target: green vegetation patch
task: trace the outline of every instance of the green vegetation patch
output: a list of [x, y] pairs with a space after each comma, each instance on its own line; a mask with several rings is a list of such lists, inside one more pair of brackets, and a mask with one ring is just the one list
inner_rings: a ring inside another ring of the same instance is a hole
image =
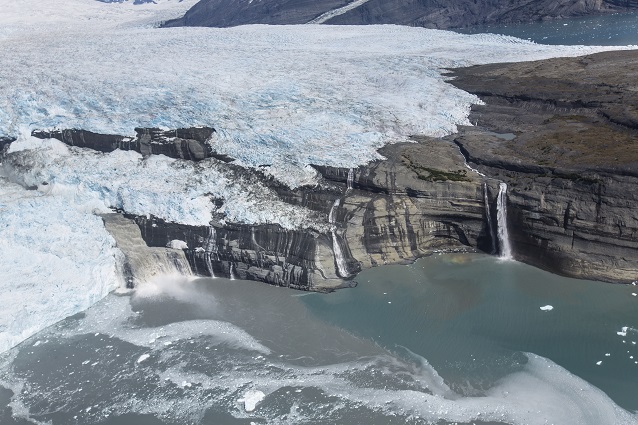
[[459, 182], [469, 182], [472, 180], [467, 177], [467, 171], [463, 169], [447, 171], [423, 166], [412, 162], [407, 156], [403, 155], [402, 158], [402, 162], [411, 170], [416, 173], [418, 178], [425, 181], [434, 182], [456, 181]]

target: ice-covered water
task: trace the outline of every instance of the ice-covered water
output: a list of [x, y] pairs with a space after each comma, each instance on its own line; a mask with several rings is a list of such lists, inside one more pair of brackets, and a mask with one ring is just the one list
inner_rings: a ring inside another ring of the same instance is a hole
[[[153, 424], [271, 423], [400, 424], [454, 423], [569, 424], [637, 424], [635, 397], [638, 367], [627, 359], [637, 348], [623, 343], [638, 339], [635, 318], [631, 316], [633, 299], [622, 287], [559, 278], [517, 263], [503, 263], [490, 257], [460, 256], [425, 260], [413, 266], [396, 266], [363, 273], [360, 287], [330, 295], [295, 296], [295, 292], [251, 282], [222, 279], [161, 280], [130, 297], [111, 296], [77, 317], [72, 317], [43, 332], [4, 356], [0, 371], [1, 385], [15, 392], [10, 405], [17, 416], [59, 424], [126, 424], [146, 421]], [[540, 301], [551, 302], [555, 310], [542, 312]], [[625, 338], [615, 334], [621, 323], [628, 328]], [[7, 412], [0, 407], [0, 422], [9, 424]], [[530, 348], [552, 359], [529, 353]], [[496, 312], [505, 300], [508, 309]]]

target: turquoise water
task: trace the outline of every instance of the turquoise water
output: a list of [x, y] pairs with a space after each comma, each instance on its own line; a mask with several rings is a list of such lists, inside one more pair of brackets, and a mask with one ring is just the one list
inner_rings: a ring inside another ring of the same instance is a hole
[[561, 278], [522, 264], [479, 255], [444, 255], [423, 259], [410, 266], [388, 266], [365, 271], [358, 276], [359, 286], [329, 294], [307, 294], [253, 282], [213, 279], [163, 278], [139, 288], [133, 295], [113, 295], [83, 313], [67, 319], [26, 341], [0, 358], [0, 424], [30, 423], [123, 425], [128, 424], [445, 424], [449, 423], [574, 424], [637, 424], [638, 398], [638, 298], [632, 295], [638, 288]]
[[619, 14], [551, 21], [523, 24], [491, 25], [479, 26], [467, 29], [454, 30], [463, 33], [471, 34], [484, 33], [492, 33], [508, 35], [537, 42], [541, 44], [561, 45], [638, 45], [638, 13], [629, 13], [625, 14]]
[[[638, 411], [638, 298], [631, 295], [638, 292], [638, 286], [622, 286], [560, 277], [517, 262], [502, 262], [491, 257], [466, 255], [456, 256], [449, 255], [423, 259], [410, 266], [391, 266], [363, 272], [360, 276], [361, 285], [356, 290], [303, 298], [310, 310], [320, 318], [356, 334], [373, 339], [386, 348], [404, 346], [424, 357], [447, 381], [461, 388], [471, 375], [472, 385], [482, 389], [513, 370], [522, 352], [531, 352], [547, 358], [602, 389], [624, 408]], [[626, 326], [632, 329], [624, 338], [616, 333]], [[554, 307], [551, 311], [540, 310], [547, 305]]]

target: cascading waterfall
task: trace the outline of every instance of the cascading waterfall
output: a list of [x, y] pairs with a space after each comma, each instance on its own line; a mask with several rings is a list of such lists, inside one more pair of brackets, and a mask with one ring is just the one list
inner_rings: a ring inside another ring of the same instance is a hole
[[193, 275], [189, 263], [183, 250], [181, 249], [154, 247], [148, 247], [142, 236], [140, 229], [134, 221], [126, 218], [120, 214], [111, 213], [102, 215], [105, 227], [114, 238], [125, 257], [124, 272], [128, 287], [133, 288], [148, 282], [157, 276], [170, 274]]
[[234, 265], [232, 262], [229, 262], [229, 268], [230, 280], [235, 280]]
[[337, 271], [340, 277], [344, 278], [349, 276], [346, 265], [342, 250], [338, 242], [335, 230], [335, 216], [336, 210], [340, 205], [341, 199], [337, 199], [334, 203], [330, 211], [329, 216], [329, 223], [333, 225], [331, 230], [332, 238], [333, 250], [335, 258], [335, 262], [337, 266]]
[[214, 227], [210, 225], [209, 230], [209, 234], [204, 247], [205, 252], [204, 254], [206, 263], [209, 273], [212, 278], [216, 278], [213, 267], [211, 256], [217, 250], [216, 243], [216, 231]]
[[351, 169], [349, 169], [347, 177], [347, 188], [346, 193], [352, 190], [353, 188], [354, 175], [354, 171], [351, 167]]
[[496, 251], [496, 237], [493, 226], [492, 222], [490, 206], [488, 194], [488, 189], [487, 184], [485, 181], [483, 185], [484, 190], [484, 194], [485, 212], [487, 224], [491, 242], [491, 254], [494, 254]]
[[501, 250], [500, 257], [505, 260], [509, 260], [513, 258], [512, 255], [507, 226], [507, 184], [502, 182], [499, 185], [499, 191], [497, 201], [497, 211], [498, 237]]

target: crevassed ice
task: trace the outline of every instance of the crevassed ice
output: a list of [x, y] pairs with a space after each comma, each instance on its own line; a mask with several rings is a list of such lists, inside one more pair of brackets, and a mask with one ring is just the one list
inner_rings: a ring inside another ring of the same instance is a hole
[[[312, 215], [306, 208], [291, 205], [279, 200], [275, 192], [262, 184], [258, 179], [239, 173], [216, 160], [210, 159], [195, 163], [190, 161], [178, 160], [159, 155], [143, 159], [138, 152], [117, 150], [107, 154], [86, 149], [70, 147], [55, 139], [41, 140], [29, 137], [19, 139], [10, 146], [9, 153], [2, 168], [15, 181], [27, 187], [39, 187], [40, 191], [70, 200], [90, 211], [109, 212], [111, 208], [121, 209], [131, 214], [140, 215], [150, 214], [170, 222], [205, 226], [210, 224], [213, 212], [223, 213], [229, 221], [249, 224], [276, 223], [288, 229], [311, 227], [321, 228], [321, 223], [312, 220]], [[223, 205], [217, 209], [211, 198], [223, 199]]]
[[0, 23], [7, 24], [7, 36], [0, 35], [0, 49], [4, 64], [0, 71], [0, 134], [13, 135], [35, 128], [72, 127], [107, 133], [132, 134], [135, 126], [175, 128], [196, 125], [209, 125], [219, 130], [219, 136], [214, 142], [217, 150], [238, 159], [245, 166], [267, 166], [263, 168], [291, 187], [311, 183], [314, 175], [308, 164], [352, 167], [380, 157], [376, 150], [387, 143], [404, 141], [412, 134], [439, 136], [453, 132], [458, 124], [468, 124], [469, 107], [479, 99], [447, 84], [441, 73], [443, 68], [493, 62], [516, 61], [585, 54], [614, 48], [544, 46], [497, 35], [462, 35], [450, 32], [393, 26], [340, 27], [318, 26], [248, 26], [224, 29], [206, 28], [152, 28], [152, 23], [183, 12], [184, 4], [168, 0], [152, 5], [109, 4], [77, 0], [51, 0], [62, 11], [39, 10], [40, 1], [26, 0], [9, 6]]
[[29, 191], [0, 177], [0, 298], [2, 306], [0, 310], [0, 352], [5, 351], [44, 328], [66, 317], [86, 309], [122, 284], [117, 267], [121, 254], [98, 216], [78, 210], [65, 199], [43, 195], [36, 191]]

